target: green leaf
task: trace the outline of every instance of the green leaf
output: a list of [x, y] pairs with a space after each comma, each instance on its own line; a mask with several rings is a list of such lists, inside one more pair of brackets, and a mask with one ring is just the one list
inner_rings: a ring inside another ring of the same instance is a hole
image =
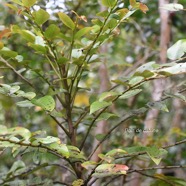
[[19, 33], [21, 34], [23, 38], [29, 42], [34, 43], [35, 41], [35, 35], [31, 32], [27, 30], [21, 30]]
[[127, 86], [129, 85], [129, 79], [131, 78], [119, 78], [111, 81], [113, 82], [120, 85]]
[[46, 30], [44, 34], [47, 39], [53, 39], [57, 37], [57, 36], [60, 32], [60, 28], [54, 24], [53, 24], [49, 25], [49, 26]]
[[98, 13], [95, 15], [106, 18], [109, 14], [108, 10], [104, 10], [104, 11]]
[[74, 146], [70, 146], [68, 145], [67, 147], [69, 151], [70, 155], [70, 158], [71, 162], [78, 162], [76, 161], [82, 162], [86, 161], [86, 159], [83, 154], [83, 152], [82, 154], [78, 148]]
[[99, 101], [95, 101], [97, 102], [93, 102], [90, 107], [90, 114], [91, 114], [99, 110], [109, 106], [113, 103], [109, 102], [102, 101], [101, 102]]
[[13, 173], [17, 170], [23, 168], [27, 167], [26, 166], [24, 162], [20, 160], [18, 160], [14, 162], [10, 170], [9, 171], [10, 174], [12, 172]]
[[31, 102], [32, 103], [37, 106], [38, 106], [47, 111], [51, 111], [50, 112], [54, 110], [55, 106], [55, 102], [52, 96], [46, 95], [48, 96], [41, 97], [43, 98], [36, 99], [32, 99]]
[[22, 55], [18, 55], [14, 58], [19, 62], [22, 62], [24, 58], [23, 57]]
[[32, 14], [36, 23], [39, 25], [41, 25], [47, 21], [50, 17], [49, 13], [42, 9], [37, 10], [39, 11], [34, 11]]
[[114, 117], [119, 117], [115, 114], [111, 113], [102, 113], [96, 121], [108, 120], [109, 118]]
[[80, 58], [83, 54], [83, 53], [81, 49], [73, 49], [72, 52], [72, 57], [75, 58]]
[[13, 10], [17, 12], [18, 11], [18, 7], [17, 7], [12, 4], [6, 3], [5, 5], [12, 9]]
[[179, 74], [186, 73], [186, 63], [180, 63], [175, 65], [174, 65], [170, 67], [164, 68], [161, 69], [156, 71], [156, 73], [167, 76], [169, 76], [173, 74], [176, 74], [174, 75]]
[[165, 112], [169, 112], [169, 111], [165, 103], [163, 102], [150, 102], [146, 104], [148, 105], [147, 106], [152, 109], [155, 109], [160, 110]]
[[0, 87], [0, 93], [3, 94], [8, 95], [10, 91], [11, 87], [10, 85], [5, 84], [1, 84], [2, 87]]
[[69, 158], [70, 154], [70, 153], [67, 146], [65, 144], [57, 143], [52, 143], [48, 145], [49, 148], [55, 151], [61, 155], [67, 158]]
[[69, 59], [65, 57], [61, 57], [56, 61], [60, 64], [66, 64], [69, 60]]
[[4, 47], [4, 43], [2, 42], [0, 42], [0, 50]]
[[36, 36], [35, 39], [35, 43], [36, 45], [40, 45], [44, 47], [45, 45], [45, 43], [44, 39], [40, 36]]
[[96, 27], [96, 25], [101, 27], [103, 24], [103, 22], [99, 19], [92, 19], [91, 21]]
[[17, 52], [11, 50], [6, 47], [4, 47], [0, 50], [0, 54], [4, 56], [8, 57], [12, 58], [10, 57], [14, 58], [18, 55]]
[[13, 2], [22, 6], [23, 6], [23, 2], [22, 4], [21, 0], [12, 0], [12, 2]]
[[115, 12], [115, 14], [119, 16], [120, 19], [122, 19], [126, 16], [129, 11], [127, 8], [122, 8], [124, 9], [120, 9]]
[[133, 146], [135, 147], [130, 147], [123, 149], [127, 151], [129, 155], [135, 153], [146, 152], [151, 159], [158, 165], [163, 157], [167, 154], [167, 151], [164, 149], [159, 148], [161, 149], [159, 149], [156, 147], [155, 146], [151, 147], [137, 146]]
[[65, 13], [59, 12], [58, 15], [61, 21], [68, 27], [73, 30], [75, 29], [75, 25], [71, 18], [67, 15]]
[[36, 95], [34, 92], [30, 92], [24, 93], [26, 92], [21, 92], [20, 94], [19, 92], [17, 96], [22, 97], [23, 97], [30, 100], [34, 98]]
[[12, 86], [9, 91], [9, 93], [10, 95], [16, 93], [20, 88], [20, 86]]
[[17, 106], [22, 107], [29, 107], [29, 108], [34, 106], [35, 105], [30, 102], [31, 101], [26, 100], [25, 101], [21, 101], [16, 103]]
[[7, 127], [3, 125], [0, 125], [0, 135], [6, 135], [8, 131]]
[[107, 156], [103, 154], [98, 154], [98, 157], [105, 162], [110, 163], [114, 161], [114, 158], [110, 157], [111, 156]]
[[136, 89], [128, 91], [118, 98], [123, 99], [127, 99], [136, 95], [142, 91], [142, 89]]
[[95, 138], [99, 141], [103, 140], [105, 138], [106, 134], [96, 134]]
[[29, 43], [28, 46], [32, 47], [35, 51], [42, 54], [46, 54], [47, 52], [46, 48], [44, 46], [36, 44]]
[[123, 156], [121, 155], [126, 155], [127, 153], [125, 150], [121, 149], [114, 149], [110, 151], [104, 156], [109, 156], [115, 158]]
[[176, 43], [167, 50], [167, 57], [172, 60], [175, 60], [181, 58], [186, 52], [186, 39], [183, 39], [176, 42]]
[[138, 84], [142, 82], [143, 82], [144, 78], [145, 77], [139, 76], [135, 76], [131, 78], [129, 82], [129, 85], [133, 86]]
[[167, 154], [167, 151], [164, 149], [158, 149], [158, 148], [154, 146], [155, 147], [146, 147], [146, 151], [150, 158], [154, 161], [156, 165], [158, 165], [163, 157]]
[[87, 34], [92, 28], [93, 27], [85, 27], [81, 29], [75, 34], [75, 39], [78, 39]]
[[174, 94], [166, 92], [164, 94], [167, 96], [174, 98], [177, 98], [183, 101], [186, 101], [186, 97], [184, 95], [177, 93], [178, 94]]
[[48, 136], [45, 138], [37, 138], [37, 141], [41, 142], [43, 144], [50, 144], [55, 142], [59, 142], [60, 144], [60, 139], [52, 136]]
[[127, 19], [133, 14], [137, 11], [135, 10], [131, 10], [133, 11], [128, 11], [128, 12], [122, 19], [122, 20], [126, 20]]
[[106, 27], [107, 28], [112, 29], [116, 27], [118, 23], [119, 22], [115, 19], [110, 19], [107, 24]]
[[115, 6], [117, 2], [117, 0], [102, 0], [102, 4], [107, 7], [111, 7], [111, 8]]
[[170, 4], [165, 4], [159, 8], [166, 10], [171, 11], [179, 11], [184, 9], [183, 5], [176, 3], [168, 3]]
[[81, 166], [88, 170], [93, 170], [96, 166], [98, 163], [93, 161], [87, 161], [83, 163], [82, 162]]
[[129, 169], [126, 165], [118, 164], [103, 164], [99, 165], [95, 170], [95, 174], [94, 172], [93, 177], [100, 178], [111, 176], [120, 175], [124, 175], [126, 174], [128, 169]]
[[121, 93], [110, 91], [108, 92], [103, 92], [99, 97], [99, 101], [110, 101], [117, 97], [117, 96], [121, 94]]
[[22, 2], [24, 6], [29, 8], [35, 4], [37, 0], [22, 0]]
[[160, 65], [155, 63], [154, 61], [150, 62], [149, 62], [143, 65], [136, 69], [136, 72], [144, 73], [142, 72], [146, 71], [152, 71], [160, 67]]
[[0, 147], [2, 148], [6, 148], [11, 147], [9, 148], [15, 147], [19, 147], [19, 145], [5, 141], [0, 141]]
[[26, 140], [27, 140], [31, 137], [31, 133], [28, 129], [21, 127], [16, 127], [8, 129], [8, 134], [12, 134], [16, 136], [17, 135], [21, 136]]
[[142, 72], [137, 71], [139, 72], [134, 72], [136, 73], [132, 76], [141, 76], [145, 78], [149, 78], [155, 75], [152, 71], [148, 70], [146, 70]]
[[186, 186], [186, 181], [183, 179], [173, 177], [169, 176], [166, 176], [162, 174], [154, 174], [154, 175], [157, 179], [157, 180], [153, 182], [150, 186], [168, 186], [172, 185], [177, 186]]

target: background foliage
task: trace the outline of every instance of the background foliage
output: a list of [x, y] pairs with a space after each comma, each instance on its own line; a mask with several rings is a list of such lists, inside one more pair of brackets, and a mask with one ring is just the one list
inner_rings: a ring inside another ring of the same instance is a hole
[[[161, 40], [159, 6], [157, 1], [152, 2], [147, 0], [140, 3], [133, 0], [129, 1], [112, 1], [108, 0], [96, 1], [57, 1], [13, 0], [9, 2], [2, 1], [1, 7], [0, 60], [1, 69], [0, 74], [0, 126], [1, 170], [0, 185], [134, 185], [136, 178], [139, 185], [186, 185], [185, 178], [185, 134], [185, 76], [186, 67], [184, 54], [186, 50], [184, 30], [186, 25], [184, 21], [185, 13], [180, 6], [186, 4], [185, 0], [180, 1], [167, 8], [175, 11], [169, 11], [169, 23], [171, 27], [171, 38], [169, 42], [168, 59], [167, 64], [162, 64], [159, 55], [161, 51], [160, 44]], [[160, 100], [153, 100], [152, 96], [154, 86], [151, 82], [158, 78], [161, 85], [166, 81]], [[100, 92], [100, 85], [103, 81], [99, 74], [105, 74], [101, 69], [101, 64], [105, 64], [108, 78], [108, 89]], [[145, 124], [150, 109], [160, 111], [157, 118], [151, 118], [155, 123], [155, 127], [149, 128]], [[96, 124], [99, 129], [99, 122], [105, 120], [104, 130], [100, 133], [96, 133]], [[101, 147], [101, 154], [95, 151]], [[97, 146], [92, 145], [97, 138]], [[92, 158], [96, 156], [98, 160]]]

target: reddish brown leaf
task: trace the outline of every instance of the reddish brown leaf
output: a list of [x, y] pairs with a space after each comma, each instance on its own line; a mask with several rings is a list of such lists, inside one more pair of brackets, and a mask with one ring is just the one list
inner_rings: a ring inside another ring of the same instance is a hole
[[114, 169], [116, 172], [119, 171], [127, 171], [129, 169], [128, 166], [120, 164], [116, 164], [114, 168]]
[[141, 3], [140, 2], [140, 7], [139, 5], [140, 10], [144, 13], [146, 13], [149, 9], [145, 4]]
[[0, 39], [2, 39], [4, 37], [9, 37], [11, 34], [11, 30], [7, 28], [8, 29], [4, 29], [1, 33], [0, 31]]

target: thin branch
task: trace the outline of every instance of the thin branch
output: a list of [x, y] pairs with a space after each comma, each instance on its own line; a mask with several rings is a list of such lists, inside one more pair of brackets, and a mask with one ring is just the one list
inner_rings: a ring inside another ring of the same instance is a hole
[[13, 180], [17, 178], [22, 178], [28, 176], [30, 174], [31, 174], [36, 171], [41, 169], [42, 168], [46, 167], [47, 165], [48, 167], [48, 163], [46, 163], [39, 165], [39, 166], [27, 168], [27, 170], [23, 172], [21, 172], [21, 174], [16, 175], [12, 175], [12, 176], [8, 178], [3, 180], [4, 181], [0, 183], [3, 185], [4, 185], [4, 184]]
[[65, 133], [70, 139], [70, 134], [68, 130], [58, 121], [55, 117], [50, 114], [49, 113], [50, 116], [58, 125]]
[[[104, 28], [108, 20], [114, 9], [116, 5], [114, 5], [112, 9], [110, 11], [108, 15], [105, 19], [102, 26], [99, 31], [94, 40], [90, 45], [88, 48], [88, 49], [83, 60], [82, 60], [83, 62], [86, 61], [87, 58], [90, 52], [96, 43]], [[81, 78], [81, 76], [84, 70], [82, 68], [83, 64], [77, 67], [75, 72], [74, 75], [74, 79], [72, 81], [70, 90], [70, 94], [72, 94], [74, 84], [77, 79], [77, 81], [75, 87], [75, 91], [73, 96], [72, 97], [73, 99], [72, 100], [73, 102], [77, 91], [79, 82]], [[89, 59], [90, 61], [91, 56], [90, 56], [87, 61], [88, 64]], [[78, 76], [79, 73], [79, 78]]]
[[88, 158], [89, 159], [90, 159], [101, 144], [110, 136], [112, 132], [122, 124], [128, 120], [129, 119], [133, 117], [134, 116], [141, 114], [142, 113], [136, 113], [138, 112], [134, 113], [132, 115], [132, 113], [126, 116], [125, 117], [125, 118], [120, 121], [120, 122], [110, 129], [101, 141], [99, 141], [99, 142], [95, 148], [94, 148], [92, 152]]
[[60, 158], [65, 159], [69, 164], [69, 161], [67, 159], [57, 152], [52, 150], [48, 147], [43, 145], [40, 143], [39, 145], [37, 144], [33, 144], [29, 142], [28, 144], [28, 142], [20, 141], [16, 141], [2, 137], [0, 137], [0, 141], [7, 142], [17, 145], [28, 147], [39, 148], [45, 149], [50, 153]]
[[30, 80], [28, 80], [19, 73], [13, 66], [9, 64], [7, 60], [6, 60], [0, 56], [0, 61], [3, 63], [8, 67], [17, 75], [30, 86], [35, 90], [36, 90], [33, 84], [28, 81]]
[[[157, 170], [162, 169], [160, 170], [164, 169], [168, 170], [166, 169], [175, 169], [175, 168], [177, 169], [186, 168], [186, 165], [178, 165], [176, 166], [165, 166], [153, 167], [138, 169], [129, 169], [131, 170], [127, 171], [127, 175], [126, 176], [135, 172], [140, 174], [144, 176], [150, 177], [154, 179], [160, 179], [159, 177], [151, 176], [153, 175], [148, 175], [144, 173], [142, 173], [142, 171]], [[105, 186], [107, 186], [109, 184], [114, 180], [124, 175], [118, 175], [120, 176], [115, 176], [117, 177], [113, 178], [104, 185]], [[165, 181], [169, 181], [167, 180], [161, 179], [161, 180], [167, 182]]]
[[58, 181], [54, 181], [53, 184], [61, 184], [63, 186], [73, 186], [70, 184]]
[[[23, 178], [43, 168], [50, 166], [55, 166], [63, 168], [70, 172], [74, 175], [76, 176], [76, 174], [69, 168], [65, 166], [57, 164], [52, 164], [44, 163], [38, 166], [27, 168], [27, 170], [17, 175], [13, 175], [7, 179], [3, 180], [4, 181], [0, 183], [3, 184], [4, 184], [11, 181], [15, 180], [17, 178]], [[58, 183], [69, 186], [71, 185], [67, 183], [63, 183], [61, 182], [55, 181], [55, 183]], [[38, 184], [32, 184], [28, 186], [41, 185], [39, 184], [43, 185], [43, 183], [38, 183], [40, 184], [36, 183]]]
[[164, 149], [170, 148], [178, 145], [186, 143], [186, 138], [185, 140], [179, 141], [173, 144], [172, 144], [165, 146], [161, 147]]
[[176, 165], [174, 166], [166, 166], [152, 167], [137, 169], [129, 169], [131, 170], [127, 171], [127, 174], [130, 174], [134, 172], [138, 172], [151, 170], [166, 169], [176, 169], [174, 168], [178, 169], [182, 168], [186, 168], [186, 165]]
[[73, 174], [76, 178], [76, 176], [75, 172], [68, 167], [60, 164], [54, 163], [50, 164], [47, 165], [49, 166], [55, 166], [59, 167], [63, 169], [65, 169], [70, 172], [72, 173], [72, 176]]
[[168, 180], [158, 177], [147, 174], [140, 172], [136, 171], [136, 173], [138, 173], [144, 176], [149, 177], [155, 179], [161, 180], [165, 182], [166, 183], [170, 184], [170, 185], [174, 186], [176, 185], [172, 183]]

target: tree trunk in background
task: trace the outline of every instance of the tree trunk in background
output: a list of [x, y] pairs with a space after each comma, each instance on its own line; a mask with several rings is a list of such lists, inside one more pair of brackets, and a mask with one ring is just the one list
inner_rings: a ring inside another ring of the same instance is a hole
[[[170, 41], [170, 34], [169, 13], [168, 11], [163, 9], [159, 9], [160, 11], [161, 28], [160, 29], [160, 56], [159, 54], [160, 63], [162, 64], [167, 62], [167, 53], [168, 45]], [[166, 80], [162, 79], [160, 80], [155, 80], [153, 83], [152, 99], [153, 101], [157, 101], [161, 99], [163, 92], [164, 88], [165, 90]], [[145, 128], [154, 129], [156, 126], [156, 120], [159, 114], [159, 110], [158, 110], [153, 109], [148, 112], [144, 123], [145, 127]], [[148, 143], [147, 137], [151, 137], [152, 133], [145, 133], [143, 138], [143, 142], [146, 143]], [[159, 7], [163, 6], [164, 4], [168, 4], [169, 2], [169, 0], [159, 0]]]
[[[101, 93], [109, 89], [110, 84], [109, 77], [106, 64], [106, 59], [104, 59], [104, 60], [99, 68], [99, 72], [100, 86], [99, 93]], [[101, 121], [97, 123], [97, 127], [95, 128], [94, 135], [99, 134], [105, 134], [107, 129], [107, 121]], [[99, 159], [98, 154], [102, 153], [103, 145], [100, 145], [96, 152], [94, 154], [91, 159], [93, 161], [99, 161]], [[107, 53], [108, 49], [107, 45], [105, 45], [101, 47], [100, 52], [103, 53]], [[93, 143], [93, 150], [96, 147], [99, 142], [95, 139]], [[100, 186], [99, 180], [92, 185], [93, 186]]]
[[[99, 68], [99, 72], [100, 86], [99, 93], [101, 93], [109, 89], [110, 84], [109, 79], [106, 63], [106, 59], [104, 59], [104, 60]], [[101, 121], [97, 123], [97, 126], [94, 133], [95, 135], [98, 134], [102, 134], [106, 133], [106, 131], [107, 121]], [[102, 152], [102, 145], [100, 145], [100, 146], [97, 150], [92, 157], [93, 162], [94, 161], [98, 161], [99, 160], [98, 155], [99, 154]], [[106, 53], [108, 49], [107, 45], [105, 45], [101, 47], [100, 52], [102, 53]], [[99, 142], [95, 138], [93, 145], [93, 150], [96, 147]]]
[[[108, 72], [106, 63], [107, 59], [105, 57], [102, 62], [100, 63], [102, 63], [99, 68], [99, 72], [100, 86], [99, 93], [101, 93], [108, 90], [110, 86], [110, 82]], [[94, 135], [98, 134], [102, 134], [106, 133], [106, 131], [107, 121], [101, 121], [97, 123], [97, 126], [94, 132]], [[94, 154], [91, 159], [94, 161], [99, 161], [98, 154], [100, 154], [102, 151], [102, 145], [100, 145], [100, 146]], [[102, 45], [100, 49], [100, 53], [104, 54], [108, 53], [108, 45]], [[99, 142], [95, 138], [93, 145], [93, 150], [96, 147]], [[105, 9], [105, 7], [101, 5], [100, 6], [100, 11], [104, 11]]]
[[[165, 10], [161, 9], [159, 9], [160, 11], [160, 18], [161, 22], [160, 33], [160, 52], [159, 57], [161, 65], [162, 64], [167, 62], [167, 53], [168, 45], [170, 41], [170, 31], [169, 16], [169, 12]], [[165, 88], [165, 80], [156, 80], [153, 82], [152, 99], [153, 101], [157, 101], [161, 99], [163, 92], [163, 91]], [[146, 118], [144, 122], [144, 128], [154, 129], [156, 126], [156, 120], [159, 114], [159, 111], [154, 109], [148, 111]], [[141, 175], [140, 177], [137, 173], [133, 175], [133, 178], [134, 180], [130, 182], [130, 186], [141, 186], [145, 185], [145, 183], [141, 183]], [[147, 145], [148, 143], [148, 138], [151, 138], [153, 134], [154, 133], [144, 133], [143, 136], [143, 140], [142, 138], [143, 145]], [[159, 0], [159, 7], [165, 4], [169, 3], [169, 0]], [[144, 161], [142, 165], [144, 166]]]
[[[172, 125], [171, 130], [173, 126], [174, 127], [181, 129], [181, 130], [184, 129], [185, 126], [182, 126], [183, 119], [182, 116], [184, 114], [184, 110], [183, 106], [184, 108], [183, 102], [178, 99], [177, 99], [173, 100], [174, 115], [173, 116]], [[185, 171], [182, 169], [176, 169], [174, 170], [175, 176], [180, 178], [185, 179]], [[183, 149], [179, 147], [177, 147], [176, 161], [176, 162], [180, 162], [181, 158], [182, 160], [181, 154]]]

